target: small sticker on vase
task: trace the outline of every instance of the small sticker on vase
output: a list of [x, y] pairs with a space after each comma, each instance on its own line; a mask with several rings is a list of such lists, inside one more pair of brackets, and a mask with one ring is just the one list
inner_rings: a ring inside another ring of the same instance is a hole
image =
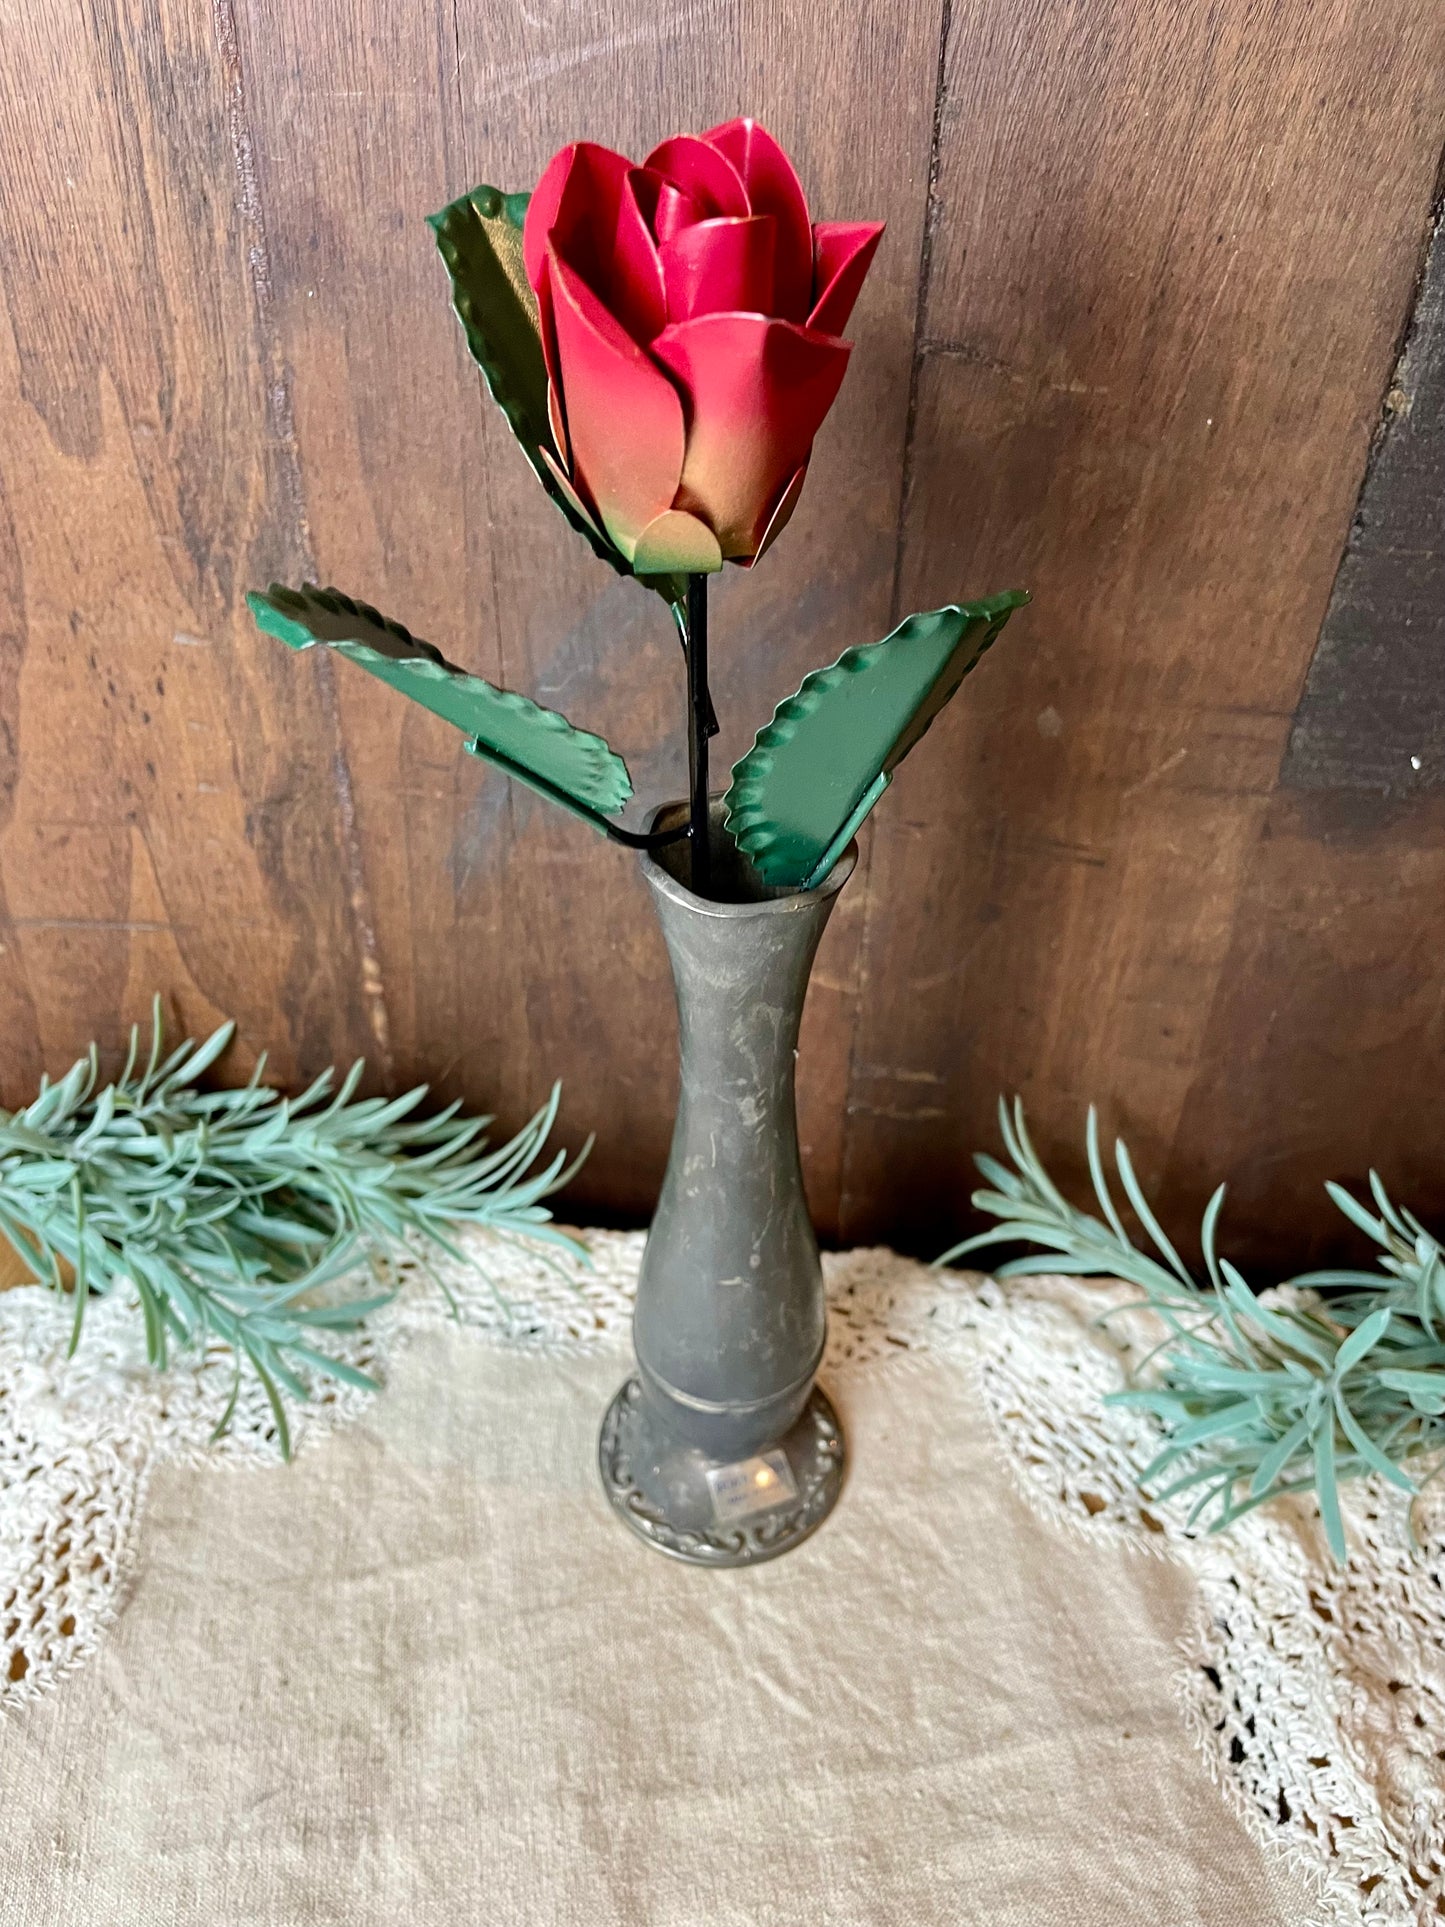
[[797, 1487], [788, 1461], [783, 1451], [775, 1450], [759, 1456], [709, 1470], [706, 1476], [711, 1495], [715, 1520], [719, 1524], [731, 1524], [797, 1498]]

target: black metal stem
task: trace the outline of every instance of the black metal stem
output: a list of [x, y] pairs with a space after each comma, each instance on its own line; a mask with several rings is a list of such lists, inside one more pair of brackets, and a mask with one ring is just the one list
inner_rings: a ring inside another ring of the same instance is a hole
[[[681, 646], [686, 656], [688, 644], [688, 616], [685, 598], [683, 602], [674, 602], [670, 604], [671, 610], [678, 633]], [[707, 724], [706, 733], [709, 740], [719, 735], [720, 728], [710, 694], [709, 693], [707, 708]]]
[[692, 893], [707, 898], [711, 887], [709, 822], [709, 740], [712, 715], [708, 683], [707, 638], [707, 575], [695, 573], [688, 576], [687, 605], [687, 643], [690, 857]]
[[689, 823], [665, 831], [648, 833], [628, 832], [598, 817], [597, 822], [610, 839], [625, 847], [638, 850], [650, 851], [667, 847], [674, 843], [690, 839], [691, 831]]

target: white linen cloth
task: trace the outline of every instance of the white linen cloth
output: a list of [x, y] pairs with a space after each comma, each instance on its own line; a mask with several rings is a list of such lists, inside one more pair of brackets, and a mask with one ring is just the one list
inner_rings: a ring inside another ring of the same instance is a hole
[[[97, 1305], [81, 1356], [62, 1362], [69, 1314], [36, 1288], [0, 1297], [0, 1579], [10, 1680], [0, 1738], [0, 1921], [52, 1927], [523, 1927], [921, 1926], [975, 1921], [993, 1927], [1265, 1927], [1413, 1918], [1421, 1856], [1390, 1833], [1392, 1805], [1440, 1782], [1374, 1787], [1321, 1647], [1276, 1658], [1302, 1678], [1311, 1718], [1296, 1717], [1289, 1683], [1258, 1688], [1289, 1728], [1283, 1739], [1245, 1726], [1259, 1658], [1235, 1662], [1211, 1601], [1249, 1562], [1209, 1541], [1212, 1578], [1170, 1520], [1149, 1516], [1127, 1480], [1127, 1436], [1110, 1459], [1094, 1386], [1112, 1355], [1078, 1312], [1079, 1287], [1031, 1283], [1018, 1293], [873, 1251], [828, 1260], [834, 1308], [827, 1385], [847, 1429], [851, 1470], [840, 1508], [805, 1547], [752, 1571], [699, 1571], [659, 1557], [611, 1515], [595, 1472], [596, 1427], [627, 1366], [626, 1315], [641, 1239], [592, 1233], [596, 1270], [561, 1278], [528, 1252], [483, 1238], [475, 1246], [511, 1317], [478, 1275], [449, 1270], [464, 1324], [420, 1278], [349, 1354], [385, 1370], [381, 1395], [343, 1393], [302, 1421], [296, 1462], [277, 1463], [264, 1406], [247, 1396], [230, 1442], [204, 1447], [231, 1384], [223, 1355], [150, 1375], [123, 1306]], [[1359, 1783], [1336, 1809], [1386, 1871], [1370, 1880], [1305, 1818], [1312, 1795], [1288, 1747], [1321, 1745], [1312, 1718]], [[1290, 1600], [1256, 1599], [1239, 1623], [1288, 1626]], [[1304, 1514], [1270, 1528], [1318, 1559]]]

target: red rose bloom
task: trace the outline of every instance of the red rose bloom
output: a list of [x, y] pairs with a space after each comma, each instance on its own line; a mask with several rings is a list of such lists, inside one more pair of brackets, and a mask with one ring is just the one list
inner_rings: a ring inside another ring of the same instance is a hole
[[756, 122], [741, 118], [700, 136], [678, 135], [657, 146], [641, 167], [592, 142], [572, 144], [553, 157], [530, 200], [523, 235], [525, 270], [538, 299], [553, 434], [566, 472], [553, 471], [575, 508], [605, 534], [639, 574], [720, 569], [723, 559], [752, 563], [784, 526], [800, 493], [812, 442], [841, 385], [851, 347], [840, 338], [883, 230], [881, 223], [811, 223], [804, 193], [786, 153]]

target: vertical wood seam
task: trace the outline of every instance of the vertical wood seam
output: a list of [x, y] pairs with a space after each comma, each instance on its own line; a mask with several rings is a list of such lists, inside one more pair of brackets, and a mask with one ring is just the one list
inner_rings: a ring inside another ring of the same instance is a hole
[[[1321, 620], [1302, 675], [1275, 774], [1230, 912], [1227, 946], [1209, 993], [1209, 1006], [1201, 1034], [1207, 1038], [1227, 1018], [1229, 998], [1235, 993], [1228, 964], [1241, 939], [1241, 921], [1255, 914], [1249, 884], [1260, 863], [1261, 845], [1270, 834], [1272, 813], [1280, 799], [1304, 792], [1337, 793], [1344, 787], [1316, 746], [1313, 757], [1309, 740], [1311, 699], [1318, 691], [1320, 677], [1329, 681], [1328, 641], [1336, 605], [1362, 537], [1367, 501], [1397, 418], [1391, 400], [1416, 334], [1417, 321], [1434, 250], [1445, 227], [1445, 151], [1442, 147], [1421, 232], [1417, 265], [1385, 368], [1377, 414]], [[1165, 1176], [1171, 1179], [1197, 1088], [1213, 1074], [1213, 1068], [1202, 1055], [1179, 1105], [1169, 1138]], [[1377, 784], [1374, 771], [1362, 788], [1388, 799], [1392, 791]], [[1407, 797], [1413, 793], [1402, 784], [1395, 793]]]
[[[1381, 462], [1398, 421], [1394, 402], [1417, 335], [1417, 325], [1435, 250], [1445, 241], [1445, 152], [1442, 148], [1422, 229], [1417, 265], [1381, 385], [1379, 404], [1351, 514], [1315, 640], [1299, 682], [1292, 716], [1274, 788], [1339, 787], [1298, 780], [1309, 758], [1305, 740], [1312, 687], [1341, 588], [1365, 530], [1364, 515]], [[1373, 779], [1360, 787], [1376, 788]]]
[[[453, 76], [457, 115], [457, 131], [463, 147], [462, 160], [467, 160], [467, 115], [461, 77], [462, 59], [458, 0], [450, 0], [453, 52]], [[499, 679], [503, 687], [509, 687], [502, 616], [496, 573], [494, 566], [490, 572], [493, 631], [496, 643]], [[489, 539], [494, 535], [496, 520], [490, 485], [490, 466], [484, 462], [479, 469], [484, 508], [486, 533]], [[492, 405], [481, 371], [467, 355], [465, 364], [468, 370], [468, 385], [484, 412]], [[508, 780], [506, 788], [508, 819], [515, 842], [516, 822], [512, 784]], [[468, 165], [466, 174], [469, 181], [471, 171]]]
[[[255, 162], [255, 153], [233, 0], [212, 0], [212, 17], [225, 86], [233, 162], [238, 190], [237, 210], [247, 237], [246, 260], [266, 397], [266, 413], [284, 487], [286, 509], [294, 527], [305, 573], [313, 579], [318, 575], [306, 505], [292, 395], [291, 371], [283, 354], [274, 312], [269, 240]], [[389, 1016], [357, 824], [353, 787], [329, 651], [317, 651], [314, 666], [323, 714], [332, 741], [331, 770], [335, 793], [349, 909], [360, 952], [362, 997], [386, 1082], [394, 1078]]]
[[[919, 251], [915, 311], [899, 485], [892, 581], [889, 600], [889, 628], [896, 627], [900, 619], [903, 566], [919, 393], [938, 206], [938, 194], [948, 52], [953, 0], [941, 0], [930, 147]], [[863, 902], [852, 1001], [852, 1029], [845, 1093], [845, 1114], [838, 1200], [838, 1237], [847, 1241], [851, 1201], [850, 1178], [855, 1137], [853, 1123], [862, 1004], [869, 980], [869, 964], [876, 900], [873, 841], [870, 837], [861, 885]]]
[[901, 618], [902, 577], [922, 363], [924, 358], [926, 321], [938, 211], [938, 186], [941, 158], [942, 126], [946, 95], [946, 66], [953, 0], [942, 0], [929, 164], [919, 254], [917, 294], [900, 481], [892, 588], [890, 595], [890, 626], [896, 626]]
[[[468, 150], [468, 121], [461, 75], [462, 60], [459, 9], [459, 0], [450, 0], [454, 60], [453, 75], [457, 115], [457, 127], [468, 184], [471, 177]], [[494, 562], [489, 572], [493, 632], [496, 648], [498, 681], [503, 688], [511, 688], [497, 575]], [[521, 837], [514, 782], [490, 772], [487, 780], [502, 781], [509, 846], [515, 851]], [[489, 544], [496, 528], [496, 515], [491, 488], [489, 463], [481, 463], [479, 481], [483, 506], [485, 531]], [[469, 387], [483, 413], [493, 405], [481, 372], [468, 355]], [[463, 520], [466, 525], [466, 506], [464, 502]], [[459, 772], [463, 759], [458, 758], [457, 767]]]

